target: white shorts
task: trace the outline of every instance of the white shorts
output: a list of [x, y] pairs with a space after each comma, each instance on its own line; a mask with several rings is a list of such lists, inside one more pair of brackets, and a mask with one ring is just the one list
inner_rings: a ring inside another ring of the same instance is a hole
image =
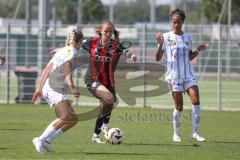
[[193, 78], [185, 79], [180, 79], [168, 80], [169, 88], [172, 92], [183, 92], [187, 90], [189, 88], [195, 85], [197, 85], [197, 80], [194, 76]]
[[50, 86], [45, 84], [42, 91], [42, 95], [47, 102], [51, 108], [56, 104], [61, 101], [66, 100], [67, 100], [67, 95], [63, 93], [57, 92], [53, 90], [49, 87]]

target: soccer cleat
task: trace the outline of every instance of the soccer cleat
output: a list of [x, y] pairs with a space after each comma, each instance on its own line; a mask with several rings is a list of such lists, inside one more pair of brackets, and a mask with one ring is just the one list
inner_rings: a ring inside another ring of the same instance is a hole
[[173, 141], [176, 142], [181, 142], [181, 137], [179, 135], [175, 134], [173, 136]]
[[44, 152], [43, 143], [38, 139], [40, 138], [36, 137], [32, 140], [33, 145], [34, 144], [36, 151], [40, 154], [44, 154]]
[[47, 150], [49, 152], [54, 152], [55, 150], [54, 149], [49, 142], [45, 141], [44, 143], [43, 141], [43, 148]]
[[95, 143], [104, 144], [106, 142], [104, 141], [103, 141], [99, 138], [101, 137], [92, 137], [92, 141]]
[[202, 137], [197, 133], [193, 133], [192, 138], [196, 140], [197, 141], [202, 142], [206, 141], [206, 139]]

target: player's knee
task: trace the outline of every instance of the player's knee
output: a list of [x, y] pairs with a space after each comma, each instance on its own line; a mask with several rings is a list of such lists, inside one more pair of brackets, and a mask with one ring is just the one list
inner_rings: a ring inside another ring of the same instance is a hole
[[71, 121], [69, 122], [71, 126], [73, 126], [77, 124], [79, 122], [77, 121]]
[[78, 122], [78, 118], [76, 114], [72, 114], [71, 117], [72, 121], [75, 123], [77, 123]]
[[77, 122], [78, 120], [77, 116], [74, 114], [65, 114], [61, 116], [61, 119], [68, 122]]
[[111, 94], [107, 96], [104, 102], [107, 104], [112, 104], [113, 105], [115, 101], [115, 99], [113, 95]]
[[59, 114], [59, 119], [61, 119], [63, 121], [67, 121], [68, 116], [66, 115], [68, 114], [61, 114], [60, 116]]

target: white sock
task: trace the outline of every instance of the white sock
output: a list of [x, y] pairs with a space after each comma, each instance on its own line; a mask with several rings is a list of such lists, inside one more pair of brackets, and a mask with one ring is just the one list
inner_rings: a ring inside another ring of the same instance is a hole
[[44, 131], [40, 137], [39, 135], [39, 140], [44, 141], [46, 141], [48, 137], [50, 137], [56, 133], [56, 130], [51, 124], [49, 125], [48, 126]]
[[108, 123], [103, 123], [102, 128], [108, 128], [109, 127]]
[[200, 105], [193, 105], [192, 108], [192, 132], [195, 133], [199, 133], [199, 129], [200, 117]]
[[175, 109], [174, 108], [173, 115], [173, 124], [174, 134], [179, 135], [180, 135], [180, 131], [181, 119], [181, 111], [179, 111]]
[[62, 129], [59, 129], [55, 132], [56, 133], [48, 137], [46, 141], [50, 143], [56, 138], [61, 135], [63, 134], [63, 133]]
[[94, 138], [98, 138], [99, 136], [99, 134], [94, 133], [93, 136]]

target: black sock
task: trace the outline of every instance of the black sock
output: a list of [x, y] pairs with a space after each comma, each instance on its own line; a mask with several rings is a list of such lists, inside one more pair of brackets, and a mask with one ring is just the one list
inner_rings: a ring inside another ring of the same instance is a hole
[[96, 120], [96, 122], [94, 132], [96, 134], [100, 134], [101, 130], [101, 127], [103, 123], [103, 117], [101, 117], [100, 114]]
[[107, 113], [103, 116], [103, 123], [104, 123], [108, 124], [110, 119], [111, 113], [111, 112]]

